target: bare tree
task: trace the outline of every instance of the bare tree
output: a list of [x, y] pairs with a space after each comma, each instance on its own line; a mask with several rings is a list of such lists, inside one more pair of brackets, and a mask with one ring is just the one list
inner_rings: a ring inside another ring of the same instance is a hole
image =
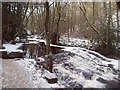
[[48, 29], [49, 21], [49, 2], [46, 2], [45, 5], [46, 14], [45, 21], [45, 26], [46, 40], [46, 53], [48, 57], [48, 62], [47, 63], [48, 69], [51, 73], [52, 72], [53, 64], [52, 59], [52, 55], [50, 45], [50, 33]]

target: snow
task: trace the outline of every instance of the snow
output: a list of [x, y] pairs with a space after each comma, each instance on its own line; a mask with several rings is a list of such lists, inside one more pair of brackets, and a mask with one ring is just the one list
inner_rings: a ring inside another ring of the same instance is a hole
[[[115, 80], [113, 79], [118, 78], [118, 72], [116, 71], [120, 70], [118, 63], [119, 63], [118, 60], [105, 57], [102, 55], [94, 51], [83, 48], [77, 47], [73, 47], [54, 45], [50, 44], [50, 46], [62, 48], [63, 52], [55, 55], [60, 55], [60, 58], [55, 59], [54, 62], [53, 69], [54, 73], [51, 73], [43, 68], [40, 68], [35, 65], [37, 65], [36, 62], [38, 62], [34, 59], [32, 59], [26, 58], [15, 61], [16, 63], [25, 68], [29, 75], [30, 75], [31, 79], [35, 85], [39, 88], [58, 88], [75, 87], [79, 87], [83, 86], [85, 88], [104, 88], [106, 84], [107, 83], [103, 83], [97, 80], [99, 78], [101, 78], [108, 81], [111, 80]], [[7, 43], [9, 44], [4, 44], [2, 45], [6, 48], [2, 50], [7, 50], [7, 52], [21, 52], [23, 51], [18, 49], [22, 44], [23, 43], [18, 43], [14, 45]], [[76, 45], [74, 46], [85, 45], [91, 45], [88, 40], [74, 39], [71, 39], [70, 43], [67, 45], [71, 45], [76, 42]], [[27, 43], [37, 44], [38, 42], [42, 42], [46, 43], [46, 41], [38, 38], [39, 37], [35, 36], [31, 38], [28, 38], [28, 40], [31, 40]], [[58, 80], [57, 83], [51, 84], [50, 85], [44, 77], [52, 78], [56, 78], [57, 76]], [[45, 61], [45, 59], [41, 57], [36, 58], [41, 62]], [[58, 62], [59, 60], [59, 63], [55, 63], [57, 59]], [[61, 55], [63, 54], [66, 58], [65, 58]], [[71, 53], [69, 54], [66, 54], [66, 52], [69, 53]], [[74, 55], [70, 55], [70, 54], [73, 54]], [[71, 41], [73, 40], [73, 42]], [[66, 44], [66, 41], [65, 42]], [[80, 43], [77, 43], [78, 42]]]
[[[65, 47], [65, 49], [63, 49], [63, 50], [71, 52], [77, 54], [77, 55], [85, 57], [87, 61], [87, 58], [93, 59], [99, 57], [98, 60], [99, 58], [103, 59], [101, 61], [100, 59], [98, 63], [97, 61], [98, 64], [100, 62], [100, 63], [104, 64], [102, 65], [107, 65], [108, 67], [108, 64], [112, 64], [115, 69], [119, 69], [120, 69], [120, 68], [118, 68], [118, 60], [112, 59], [105, 57], [98, 53], [94, 51], [89, 50], [84, 48], [76, 47]], [[92, 53], [92, 54], [91, 55], [91, 53]], [[89, 55], [91, 56], [88, 56]]]
[[31, 35], [32, 34], [30, 30], [26, 30], [27, 32], [27, 34]]
[[[70, 87], [71, 83], [80, 86], [78, 85], [83, 85], [84, 88], [104, 88], [106, 84], [100, 82], [96, 80], [101, 77], [102, 78], [108, 81], [110, 80], [114, 80], [114, 78], [118, 78], [118, 76], [117, 74], [113, 74], [113, 70], [109, 67], [108, 68], [108, 64], [110, 64], [114, 65], [114, 68], [117, 69], [118, 69], [116, 65], [117, 64], [116, 60], [114, 60], [110, 59], [98, 54], [97, 52], [91, 51], [86, 49], [86, 52], [84, 49], [77, 47], [63, 47], [66, 48], [62, 50], [67, 51], [69, 51], [75, 54], [74, 56], [68, 56], [68, 58], [67, 59], [62, 61], [60, 59], [60, 63], [55, 63], [53, 69], [54, 73], [50, 73], [50, 72], [42, 68], [40, 69], [36, 69], [35, 64], [36, 66], [36, 61], [33, 59], [25, 58], [24, 60], [22, 59], [18, 61], [16, 61], [16, 63], [21, 65], [26, 68], [29, 72], [35, 85], [37, 85], [37, 87], [48, 88], [61, 88]], [[44, 77], [47, 77], [52, 78], [56, 77], [58, 78], [58, 82], [53, 84], [49, 84]], [[85, 78], [84, 74], [82, 73], [87, 72], [89, 77], [90, 73], [92, 74], [91, 79], [89, 79]], [[43, 61], [45, 60], [41, 57], [37, 58], [41, 61]], [[90, 53], [90, 52], [94, 52], [94, 54], [91, 54]], [[95, 54], [100, 56], [98, 56], [98, 57], [94, 55]], [[101, 57], [103, 57], [102, 58], [98, 58]], [[101, 59], [103, 58], [103, 60]]]
[[[63, 61], [61, 65], [61, 63], [59, 64], [54, 65], [54, 69], [58, 71], [57, 72], [59, 78], [62, 77], [69, 77], [83, 85], [83, 87], [88, 88], [101, 88], [105, 87], [105, 84], [97, 81], [97, 78], [101, 77], [106, 80], [108, 81], [110, 80], [114, 80], [114, 78], [118, 78], [118, 75], [113, 73], [115, 72], [109, 67], [109, 64], [113, 65], [113, 68], [116, 70], [120, 69], [118, 67], [118, 60], [107, 58], [98, 53], [94, 51], [88, 50], [83, 48], [75, 47], [64, 47], [63, 51], [68, 51], [72, 53], [77, 54], [75, 56], [71, 57], [67, 60]], [[92, 75], [91, 80], [87, 80], [83, 75], [84, 72], [88, 72], [89, 73], [88, 76], [91, 72], [93, 75], [93, 77]], [[62, 82], [66, 80], [65, 79], [62, 79], [60, 80], [64, 80], [60, 82]], [[66, 81], [66, 84], [67, 83], [71, 82], [70, 81]], [[67, 64], [65, 67], [64, 64], [67, 63]]]
[[84, 88], [99, 88], [97, 87], [101, 88], [104, 88], [105, 86], [106, 85], [99, 82], [94, 79], [95, 80], [87, 80], [85, 83]]
[[5, 49], [8, 53], [15, 52], [22, 52], [24, 51], [17, 49], [21, 46], [22, 46], [23, 43], [17, 43], [14, 45], [15, 44], [6, 43], [8, 44], [4, 44], [2, 45], [6, 48]]
[[92, 47], [92, 42], [91, 44], [90, 40], [77, 38], [69, 38], [69, 42], [68, 39], [68, 37], [64, 36], [61, 36], [59, 40], [61, 40], [59, 42], [63, 45], [74, 46], [78, 46], [85, 47], [89, 48]]
[[25, 44], [38, 44], [40, 42], [34, 41], [29, 41], [29, 42]]
[[26, 39], [30, 42], [27, 43], [31, 43], [35, 44], [41, 42], [45, 43], [46, 45], [46, 41], [42, 39], [39, 39], [38, 36], [35, 35]]
[[43, 42], [46, 43], [46, 41], [42, 39], [39, 39], [39, 42]]
[[0, 49], [0, 51], [8, 51], [5, 49]]
[[[44, 78], [43, 80], [41, 73], [42, 75], [41, 71], [42, 72], [41, 70], [36, 70], [35, 66], [36, 62], [34, 59], [25, 58], [25, 59], [18, 60], [14, 63], [16, 63], [22, 66], [23, 68], [24, 66], [26, 70], [31, 78], [31, 79], [35, 85], [39, 88], [51, 88], [48, 83]], [[43, 75], [44, 75], [44, 74], [43, 73]]]
[[16, 37], [15, 41], [19, 41], [21, 39], [18, 37]]
[[[39, 78], [39, 82], [36, 83], [39, 83], [39, 87], [42, 88], [51, 88], [48, 83], [45, 79], [41, 78]], [[52, 90], [53, 89], [51, 89], [51, 90]]]
[[23, 50], [15, 49], [17, 50], [11, 51], [14, 52], [18, 52], [23, 53]]
[[46, 74], [42, 75], [42, 77], [46, 77], [50, 79], [55, 78], [57, 77], [52, 73], [48, 72], [50, 71], [44, 70], [44, 73]]
[[39, 40], [37, 35], [31, 35], [31, 36], [27, 38], [27, 40], [32, 41], [38, 41]]
[[[70, 57], [70, 59], [63, 62], [64, 63], [69, 63], [67, 64], [71, 66], [65, 66], [62, 64], [63, 65], [59, 64], [55, 64], [57, 65], [53, 68], [56, 70], [57, 70], [58, 77], [61, 78], [61, 77], [64, 79], [60, 79], [67, 82], [65, 83], [69, 83], [70, 81], [71, 80], [67, 81], [68, 80], [63, 78], [66, 77], [70, 77], [72, 81], [76, 81], [82, 85], [84, 86], [82, 87], [89, 88], [101, 88], [105, 87], [105, 84], [102, 83], [97, 81], [96, 79], [99, 77], [105, 78], [107, 80], [114, 80], [115, 76], [117, 78], [118, 76], [117, 75], [113, 75], [112, 70], [109, 71], [108, 69], [111, 69], [108, 67], [104, 67], [94, 64], [94, 61], [93, 63], [90, 59], [89, 61], [90, 58], [86, 59], [83, 59], [78, 56], [73, 56], [75, 57]], [[91, 80], [86, 79], [83, 74], [84, 72], [88, 72], [88, 76], [91, 72], [93, 75], [92, 77], [91, 75]], [[94, 60], [95, 61], [98, 59]], [[99, 69], [101, 70], [96, 70]], [[103, 70], [104, 72], [101, 71]]]
[[26, 40], [33, 41], [38, 41], [38, 39], [34, 38], [29, 38]]
[[40, 57], [36, 58], [42, 62], [44, 62], [46, 60]]
[[117, 49], [120, 51], [120, 43], [116, 44], [118, 45], [115, 44]]
[[[99, 81], [97, 79], [101, 77], [103, 79], [109, 81], [109, 80], [113, 80], [118, 77], [117, 73], [115, 74], [113, 73], [115, 73], [113, 69], [114, 68], [116, 71], [119, 70], [118, 65], [118, 60], [112, 59], [105, 57], [102, 55], [94, 51], [89, 50], [84, 48], [76, 47], [69, 47], [65, 46], [53, 45], [51, 43], [51, 46], [62, 48], [64, 48], [61, 50], [65, 51], [62, 53], [66, 54], [64, 52], [68, 51], [75, 54], [74, 56], [65, 56], [69, 58], [66, 58], [66, 60], [60, 60], [60, 63], [55, 63], [53, 69], [54, 73], [50, 73], [50, 72], [42, 68], [40, 69], [35, 67], [36, 63], [37, 62], [33, 59], [30, 59], [26, 58], [23, 60], [16, 61], [18, 62], [16, 63], [23, 65], [29, 72], [35, 85], [36, 85], [41, 88], [60, 88], [71, 87], [71, 85], [73, 85], [72, 87], [78, 87], [81, 85], [85, 88], [104, 88], [106, 84]], [[58, 78], [58, 82], [54, 84], [49, 84], [44, 77], [53, 78], [57, 77]], [[41, 61], [46, 61], [41, 57], [37, 58]], [[41, 42], [45, 42], [45, 40], [38, 40]], [[109, 67], [110, 63], [113, 67]], [[87, 76], [84, 75], [86, 74]], [[33, 40], [32, 42], [34, 42]]]
[[2, 69], [3, 71], [2, 64], [2, 60], [0, 58], [0, 89], [2, 89]]
[[108, 59], [112, 61], [108, 62], [102, 61], [103, 64], [107, 66], [110, 64], [113, 65], [114, 69], [117, 69], [115, 70], [119, 69], [120, 71], [119, 65], [118, 67], [119, 63], [118, 60], [110, 59]]
[[[55, 88], [59, 88], [60, 86], [56, 83], [54, 84], [50, 84], [49, 83], [50, 87]], [[63, 87], [61, 86], [61, 88], [65, 88]]]

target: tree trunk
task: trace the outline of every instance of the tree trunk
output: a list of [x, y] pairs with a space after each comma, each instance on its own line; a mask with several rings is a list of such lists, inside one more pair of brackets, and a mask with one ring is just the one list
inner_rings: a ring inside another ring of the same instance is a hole
[[60, 43], [59, 42], [59, 26], [61, 15], [61, 11], [60, 2], [58, 2], [57, 13], [58, 11], [58, 18], [56, 31], [56, 44]]
[[117, 44], [118, 44], [120, 40], [119, 39], [119, 9], [117, 5]]
[[47, 63], [48, 69], [51, 73], [52, 72], [53, 64], [52, 60], [52, 56], [50, 46], [50, 34], [48, 29], [49, 19], [49, 2], [47, 2], [46, 1], [45, 6], [46, 10], [45, 8], [46, 12], [45, 24], [45, 28], [46, 38], [46, 53], [48, 56], [48, 61]]
[[7, 6], [7, 2], [2, 2], [2, 17], [3, 15], [2, 20], [2, 42], [3, 44], [6, 39], [6, 37], [8, 26], [8, 13]]

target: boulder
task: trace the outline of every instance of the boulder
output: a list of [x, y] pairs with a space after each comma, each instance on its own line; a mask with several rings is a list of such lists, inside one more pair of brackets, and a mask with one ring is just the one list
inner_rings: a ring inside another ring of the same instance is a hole
[[82, 75], [83, 73], [83, 75], [87, 80], [91, 80], [93, 75], [93, 73], [91, 72], [83, 71]]
[[52, 78], [44, 77], [47, 81], [47, 82], [51, 84], [56, 83], [57, 83], [58, 79], [56, 78]]
[[70, 89], [71, 88], [83, 88], [83, 86], [77, 82], [75, 81], [70, 82], [68, 84]]
[[120, 81], [112, 80], [108, 81], [108, 83], [106, 84], [106, 88], [110, 89], [110, 88], [115, 90], [119, 90], [120, 86]]
[[96, 79], [98, 81], [102, 83], [108, 83], [108, 81], [100, 77]]

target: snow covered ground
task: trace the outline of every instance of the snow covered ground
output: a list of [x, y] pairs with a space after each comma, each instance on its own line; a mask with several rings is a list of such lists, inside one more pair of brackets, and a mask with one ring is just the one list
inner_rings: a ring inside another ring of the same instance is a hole
[[69, 38], [69, 42], [68, 39], [68, 37], [66, 36], [61, 36], [59, 40], [61, 41], [59, 41], [62, 45], [75, 46], [79, 46], [88, 48], [92, 47], [92, 42], [91, 44], [90, 40], [85, 39], [73, 38]]
[[0, 89], [2, 89], [2, 60], [0, 58]]
[[[103, 56], [96, 52], [82, 48], [76, 47], [66, 47], [62, 50], [64, 50], [64, 52], [54, 55], [53, 54], [54, 60], [54, 65], [53, 69], [54, 73], [50, 73], [50, 72], [44, 69], [40, 69], [36, 67], [36, 61], [33, 59], [29, 59], [25, 58], [24, 60], [20, 60], [16, 61], [16, 63], [21, 65], [27, 69], [30, 73], [31, 76], [32, 74], [34, 84], [38, 86], [38, 87], [47, 88], [45, 87], [52, 88], [66, 88], [70, 87], [81, 88], [81, 87], [88, 88], [105, 88], [109, 81], [113, 80], [117, 82], [118, 78], [118, 69], [119, 71], [118, 64], [118, 60], [107, 58]], [[45, 75], [53, 77], [55, 76], [58, 78], [58, 82], [53, 84], [50, 84], [43, 78]], [[40, 57], [39, 60], [41, 61], [45, 60], [44, 59]], [[41, 82], [42, 84], [42, 85], [40, 84]]]
[[25, 58], [27, 59], [22, 60], [24, 59], [18, 60], [16, 61], [16, 65], [17, 64], [25, 68], [30, 76], [32, 81], [33, 81], [34, 85], [38, 88], [51, 88], [46, 80], [41, 77], [41, 70], [36, 70], [35, 66], [36, 62], [34, 59], [29, 59]]
[[[54, 61], [53, 68], [53, 72], [55, 73], [51, 73], [43, 68], [39, 68], [37, 64], [38, 61], [34, 60], [36, 59], [23, 58], [25, 59], [16, 60], [15, 63], [21, 66], [26, 69], [29, 75], [31, 75], [32, 78], [31, 79], [35, 85], [39, 88], [66, 88], [71, 87], [80, 88], [84, 87], [85, 88], [106, 88], [106, 87], [108, 84], [112, 86], [113, 83], [111, 84], [108, 83], [111, 81], [117, 82], [115, 84], [117, 85], [119, 80], [118, 73], [120, 72], [120, 68], [118, 60], [107, 58], [98, 53], [94, 51], [89, 50], [84, 48], [76, 47], [72, 47], [53, 45], [51, 43], [51, 46], [64, 48], [62, 53], [54, 54], [53, 57]], [[14, 51], [19, 50], [18, 47], [19, 47], [23, 44], [22, 43], [18, 43], [14, 45], [10, 44], [4, 44], [2, 45], [6, 48], [7, 52], [11, 52]], [[51, 78], [55, 77], [59, 78], [58, 79], [57, 83], [51, 84], [50, 85], [44, 77], [46, 76]], [[27, 39], [31, 41], [28, 43], [33, 43], [44, 42], [45, 44], [45, 40], [41, 40], [36, 37], [32, 38], [29, 38]], [[88, 45], [89, 44], [88, 41], [84, 40], [82, 42], [77, 39], [75, 40], [74, 40], [77, 44], [78, 45], [84, 44]], [[41, 57], [39, 57], [39, 61], [44, 61], [45, 59]], [[75, 41], [78, 40], [79, 44]], [[74, 42], [73, 43], [74, 45]]]
[[[116, 80], [114, 79], [118, 78], [118, 74], [117, 70], [119, 69], [118, 66], [118, 60], [115, 60], [107, 58], [103, 56], [96, 52], [81, 48], [75, 47], [70, 47], [63, 49], [66, 51], [73, 52], [71, 53], [77, 54], [68, 58], [70, 59], [68, 59], [63, 61], [62, 64], [56, 65], [57, 71], [60, 73], [62, 73], [60, 77], [64, 76], [64, 74], [69, 76], [66, 77], [70, 77], [72, 80], [73, 78], [72, 82], [74, 81], [78, 83], [83, 85], [83, 87], [88, 88], [101, 88], [105, 87], [105, 86], [107, 83], [107, 81], [113, 80]], [[101, 81], [106, 81], [106, 82], [102, 83], [98, 80], [101, 79], [103, 80]], [[63, 65], [66, 63], [68, 65]], [[70, 80], [69, 82], [66, 83], [69, 83], [70, 82], [71, 84]], [[65, 81], [64, 79], [63, 81]]]

